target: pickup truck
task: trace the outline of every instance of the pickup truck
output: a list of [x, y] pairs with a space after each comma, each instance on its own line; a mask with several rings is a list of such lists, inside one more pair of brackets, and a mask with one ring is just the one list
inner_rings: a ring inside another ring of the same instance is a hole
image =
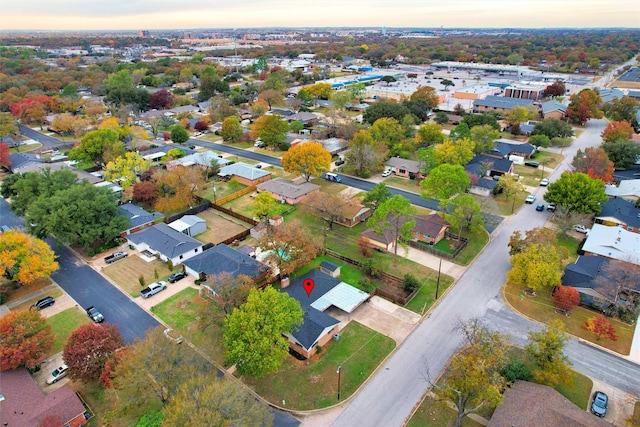
[[97, 310], [94, 306], [89, 306], [91, 307], [86, 308], [86, 312], [89, 317], [96, 323], [100, 323], [104, 321], [104, 317], [101, 312]]
[[110, 264], [115, 262], [128, 256], [128, 253], [125, 251], [117, 251], [112, 254], [104, 258], [105, 263]]
[[152, 283], [147, 287], [142, 290], [140, 294], [143, 298], [149, 298], [154, 295], [167, 288], [167, 284], [163, 281], [158, 281], [160, 282], [156, 282]]

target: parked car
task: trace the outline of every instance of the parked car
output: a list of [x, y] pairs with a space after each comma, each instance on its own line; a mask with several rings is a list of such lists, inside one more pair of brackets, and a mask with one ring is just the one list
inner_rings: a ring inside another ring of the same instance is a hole
[[254, 147], [263, 148], [265, 148], [267, 144], [260, 140], [256, 140], [254, 143]]
[[536, 209], [536, 211], [544, 211], [545, 205], [540, 203], [541, 204], [537, 204]]
[[557, 207], [553, 204], [549, 204], [547, 207], [547, 211], [551, 212], [555, 212], [556, 208]]
[[262, 168], [262, 164], [257, 164], [256, 163], [255, 168], [261, 169]]
[[125, 251], [117, 251], [112, 254], [104, 258], [105, 263], [110, 264], [115, 262], [128, 256], [128, 253]]
[[41, 310], [54, 304], [55, 300], [52, 296], [48, 296], [39, 300], [33, 305], [37, 310]]
[[589, 230], [589, 229], [584, 226], [580, 224], [577, 224], [573, 226], [573, 230], [579, 232], [579, 233], [588, 234]]
[[68, 367], [66, 364], [62, 364], [61, 366], [52, 371], [52, 372], [46, 380], [47, 385], [48, 384], [53, 384], [55, 383], [67, 375], [68, 371]]
[[539, 185], [542, 186], [548, 186], [550, 182], [549, 179], [545, 178], [541, 180]]
[[342, 159], [338, 159], [340, 160], [335, 161], [335, 166], [340, 166], [344, 164], [345, 162], [346, 161]]
[[340, 182], [342, 181], [340, 176], [337, 174], [329, 172], [326, 172], [324, 177], [327, 180], [335, 182]]
[[170, 284], [171, 283], [174, 283], [186, 277], [187, 275], [187, 273], [183, 271], [178, 271], [169, 276], [168, 280]]
[[533, 161], [527, 161], [523, 164], [526, 166], [538, 168], [539, 166], [539, 162]]
[[525, 203], [529, 204], [533, 204], [536, 199], [536, 196], [534, 194], [530, 194], [525, 200]]
[[608, 406], [608, 397], [605, 393], [597, 390], [594, 394], [592, 403], [590, 407], [590, 411], [597, 416], [603, 418], [606, 414]]
[[166, 338], [176, 343], [177, 344], [181, 344], [183, 340], [183, 336], [174, 334], [172, 328], [168, 328], [164, 330], [164, 334]]
[[393, 173], [391, 169], [389, 169], [385, 170], [382, 174], [382, 177], [387, 177], [391, 175]]
[[86, 307], [86, 312], [89, 317], [95, 322], [93, 323], [100, 323], [104, 321], [104, 317], [101, 312], [94, 307], [95, 306], [91, 306], [87, 308]]
[[163, 281], [158, 281], [160, 282], [156, 282], [152, 283], [147, 287], [142, 290], [140, 294], [143, 298], [149, 298], [167, 288], [167, 284]]

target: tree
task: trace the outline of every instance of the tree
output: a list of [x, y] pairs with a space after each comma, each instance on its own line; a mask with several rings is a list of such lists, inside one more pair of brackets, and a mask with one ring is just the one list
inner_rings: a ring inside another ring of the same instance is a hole
[[534, 135], [546, 135], [549, 139], [558, 138], [568, 138], [573, 136], [574, 132], [572, 127], [566, 122], [556, 118], [548, 118], [550, 119], [545, 119], [536, 123], [533, 130], [531, 134]]
[[281, 91], [279, 91], [272, 89], [267, 89], [261, 92], [260, 91], [258, 98], [264, 100], [267, 104], [270, 111], [273, 106], [280, 106], [284, 105], [284, 97]]
[[423, 176], [428, 176], [431, 172], [438, 164], [436, 156], [436, 145], [432, 145], [427, 148], [421, 148], [416, 151], [417, 158], [419, 159], [419, 164], [420, 170]]
[[421, 125], [418, 129], [416, 137], [416, 143], [423, 145], [430, 145], [439, 144], [443, 142], [446, 137], [442, 131], [442, 126], [436, 123], [428, 123]]
[[368, 129], [369, 133], [375, 142], [385, 142], [390, 150], [402, 140], [403, 136], [402, 129], [400, 125], [400, 121], [393, 118], [388, 118], [384, 117], [375, 121], [372, 126]]
[[96, 164], [100, 164], [104, 163], [104, 154], [108, 147], [112, 146], [118, 142], [119, 138], [118, 132], [113, 129], [99, 129], [87, 133], [81, 140], [80, 145], [73, 148], [68, 154], [69, 158], [74, 160]]
[[602, 99], [597, 91], [592, 89], [582, 89], [579, 93], [571, 95], [570, 99], [570, 103], [567, 108], [566, 115], [574, 123], [584, 124], [588, 120], [592, 118], [602, 118], [603, 114], [599, 107], [602, 103]]
[[397, 122], [401, 122], [404, 116], [412, 113], [406, 106], [390, 101], [379, 101], [370, 105], [365, 111], [363, 115], [363, 121], [370, 124], [374, 123], [381, 118], [392, 118], [397, 120]]
[[416, 224], [414, 217], [415, 213], [415, 209], [411, 204], [409, 200], [400, 195], [395, 195], [379, 205], [367, 222], [367, 225], [375, 230], [377, 234], [382, 234], [388, 229], [394, 240], [394, 264], [397, 263], [397, 251], [399, 243], [405, 250], [409, 250], [406, 241], [412, 239], [412, 232]]
[[563, 206], [574, 212], [583, 213], [598, 213], [601, 209], [601, 203], [605, 203], [608, 199], [604, 191], [604, 184], [602, 180], [598, 179], [594, 179], [583, 173], [578, 172], [572, 173], [565, 172], [560, 176], [562, 177], [549, 185], [547, 192], [544, 196], [544, 200], [557, 206]]
[[175, 125], [173, 126], [172, 126], [170, 131], [170, 135], [172, 142], [179, 144], [182, 144], [186, 142], [189, 138], [189, 134], [188, 132], [183, 126], [179, 125]]
[[513, 195], [513, 199], [511, 213], [514, 213], [516, 197], [519, 192], [524, 191], [524, 185], [512, 174], [506, 174], [501, 176], [496, 186], [497, 190], [502, 192], [505, 196], [507, 200]]
[[237, 142], [243, 134], [243, 130], [241, 126], [240, 121], [235, 116], [231, 116], [224, 119], [221, 130], [220, 134], [225, 142], [226, 141]]
[[382, 204], [386, 201], [392, 197], [392, 193], [386, 186], [384, 182], [380, 182], [368, 191], [365, 196], [363, 200], [363, 204], [367, 207], [374, 211]]
[[[508, 254], [511, 256], [521, 253], [528, 247], [533, 244], [545, 247], [557, 247], [557, 236], [555, 231], [550, 228], [540, 227], [542, 228], [534, 228], [525, 232], [525, 236], [522, 236], [521, 231], [514, 231], [510, 238], [508, 245], [510, 249]], [[568, 252], [564, 253], [558, 252], [561, 259], [568, 257]]]
[[442, 164], [432, 170], [428, 177], [420, 183], [423, 198], [433, 197], [440, 201], [440, 206], [443, 210], [443, 218], [446, 208], [446, 201], [455, 195], [466, 191], [471, 182], [469, 177], [462, 166], [458, 165]]
[[60, 170], [53, 171], [47, 168], [39, 172], [30, 172], [20, 175], [12, 175], [3, 181], [3, 196], [7, 197], [11, 197], [11, 208], [19, 215], [24, 216], [28, 210], [29, 206], [40, 197], [50, 197], [58, 191], [68, 188], [77, 183], [78, 177], [71, 170], [64, 168]]
[[630, 140], [617, 140], [619, 141], [608, 142], [604, 142], [601, 147], [607, 154], [609, 158], [613, 163], [616, 169], [624, 170], [634, 164], [640, 156], [640, 143]]
[[498, 130], [495, 130], [492, 126], [488, 125], [479, 125], [474, 127], [470, 129], [471, 140], [475, 143], [474, 152], [479, 153], [491, 151], [495, 146], [495, 141], [499, 138], [500, 134]]
[[266, 257], [267, 261], [272, 262], [279, 271], [281, 277], [287, 276], [297, 269], [308, 263], [312, 260], [320, 253], [321, 245], [317, 240], [316, 235], [309, 234], [308, 229], [302, 225], [299, 221], [294, 220], [285, 222], [285, 223], [276, 227], [269, 227], [267, 232], [262, 237], [258, 239], [258, 246], [264, 251], [269, 251], [269, 255]]
[[636, 128], [638, 125], [636, 110], [639, 105], [640, 107], [640, 101], [628, 96], [624, 96], [621, 98], [614, 98], [609, 106], [605, 106], [605, 113], [608, 118], [614, 122], [621, 121], [627, 122]]
[[10, 138], [16, 137], [19, 133], [19, 129], [14, 118], [12, 117], [10, 113], [0, 112], [0, 142], [4, 142], [6, 138], [12, 137]]
[[541, 135], [533, 135], [529, 138], [528, 143], [533, 145], [537, 147], [541, 147], [546, 148], [550, 146], [551, 145], [551, 141], [549, 137], [545, 135], [539, 134]]
[[552, 84], [547, 86], [542, 94], [546, 97], [553, 97], [564, 96], [566, 93], [566, 88], [564, 82], [558, 80], [553, 83]]
[[333, 224], [343, 218], [345, 208], [349, 205], [348, 201], [338, 195], [317, 191], [308, 195], [303, 202], [302, 206], [305, 211], [319, 218], [325, 222], [329, 230], [333, 230]]
[[0, 234], [0, 275], [6, 277], [10, 280], [15, 281], [21, 284], [31, 284], [37, 280], [50, 277], [51, 273], [57, 270], [59, 266], [55, 260], [56, 256], [47, 243], [28, 234], [15, 230], [11, 230]]
[[224, 321], [224, 345], [227, 363], [235, 364], [238, 371], [241, 375], [248, 375], [259, 378], [263, 376], [277, 371], [282, 362], [288, 357], [288, 340], [282, 335], [293, 332], [297, 327], [303, 323], [303, 312], [297, 300], [271, 287], [267, 287], [263, 290], [251, 289], [246, 303], [235, 309]]
[[474, 156], [475, 142], [469, 138], [456, 139], [458, 140], [446, 139], [443, 143], [436, 146], [435, 153], [437, 162], [441, 165], [445, 164], [462, 166], [468, 163]]
[[58, 191], [50, 197], [41, 196], [30, 205], [26, 218], [28, 230], [38, 236], [54, 235], [59, 242], [73, 246], [88, 247], [93, 244], [112, 240], [128, 227], [128, 220], [122, 215], [117, 207], [116, 197], [111, 190], [103, 187], [95, 187], [87, 181], [83, 181], [66, 189]]
[[150, 108], [155, 109], [163, 110], [164, 109], [168, 109], [172, 108], [173, 104], [173, 95], [166, 89], [162, 89], [155, 92], [151, 95], [150, 104]]
[[464, 138], [471, 139], [472, 135], [470, 131], [470, 129], [466, 123], [462, 122], [456, 126], [450, 133], [449, 135], [449, 139], [456, 140], [462, 139]]
[[631, 290], [636, 291], [640, 291], [640, 267], [631, 263], [615, 260], [608, 260], [602, 265], [601, 273], [595, 280], [596, 286], [596, 290], [606, 298], [608, 302], [612, 303], [613, 307], [620, 312], [629, 311], [633, 320], [637, 318], [638, 307], [633, 304], [630, 304], [620, 297], [627, 291]]
[[522, 251], [511, 256], [510, 262], [513, 267], [507, 274], [507, 278], [511, 284], [535, 290], [546, 288], [550, 288], [560, 283], [563, 271], [563, 261], [555, 247], [542, 246], [534, 243], [526, 246]]
[[277, 148], [284, 140], [289, 129], [288, 123], [278, 115], [264, 115], [255, 120], [251, 128], [251, 137], [254, 139], [261, 139], [266, 144], [273, 149]]
[[271, 217], [277, 205], [277, 201], [271, 192], [266, 191], [262, 191], [257, 194], [252, 203], [253, 207], [254, 215], [256, 217], [260, 220], [264, 220]]
[[556, 308], [568, 313], [572, 311], [579, 304], [580, 300], [580, 295], [577, 289], [569, 286], [558, 285], [555, 289], [553, 295], [554, 304]]
[[133, 187], [133, 200], [140, 202], [147, 202], [152, 205], [154, 204], [158, 196], [158, 190], [156, 184], [152, 181], [144, 181], [136, 183]]
[[166, 213], [173, 212], [178, 212], [186, 208], [195, 206], [197, 202], [196, 193], [204, 188], [205, 184], [204, 175], [200, 169], [182, 166], [176, 166], [170, 170], [164, 171], [160, 171], [154, 175], [154, 179], [158, 188], [159, 192], [155, 207], [158, 211]]
[[98, 380], [102, 372], [107, 361], [112, 358], [115, 351], [123, 346], [124, 341], [118, 330], [117, 326], [109, 324], [97, 325], [94, 323], [87, 323], [72, 331], [63, 350], [63, 358], [65, 362], [70, 369], [70, 376], [75, 379], [79, 379], [86, 382]]
[[310, 141], [311, 142], [297, 144], [284, 153], [282, 160], [283, 167], [286, 172], [295, 173], [300, 173], [308, 183], [312, 176], [319, 177], [325, 172], [329, 170], [331, 161], [331, 154], [325, 149], [321, 143]]
[[535, 382], [550, 386], [562, 385], [569, 386], [573, 380], [571, 371], [569, 367], [571, 365], [568, 359], [563, 353], [564, 346], [567, 340], [564, 330], [564, 324], [561, 320], [554, 319], [541, 331], [529, 331], [528, 337], [529, 343], [525, 349], [535, 367], [532, 373]]
[[11, 311], [0, 318], [0, 335], [2, 339], [0, 343], [0, 371], [15, 369], [21, 366], [33, 368], [54, 344], [56, 338], [45, 318], [37, 310], [23, 310], [19, 311]]
[[523, 106], [516, 106], [511, 109], [507, 112], [506, 117], [507, 123], [511, 126], [519, 125], [535, 117], [529, 109]]
[[617, 122], [609, 123], [601, 135], [603, 139], [603, 142], [607, 143], [616, 142], [622, 140], [629, 140], [634, 133], [634, 130], [630, 123], [623, 121], [619, 121]]
[[426, 102], [429, 109], [432, 110], [438, 107], [439, 103], [439, 99], [435, 88], [428, 86], [421, 86], [411, 95], [410, 99], [414, 101], [417, 100], [422, 100]]
[[443, 125], [448, 123], [449, 121], [449, 117], [446, 112], [442, 111], [438, 111], [435, 115], [434, 120], [437, 124]]
[[118, 158], [114, 161], [107, 163], [104, 175], [106, 181], [117, 181], [120, 186], [125, 190], [136, 183], [138, 181], [138, 177], [152, 166], [152, 161], [145, 159], [140, 155], [134, 152], [128, 152], [123, 156]]
[[498, 332], [491, 332], [482, 326], [476, 319], [462, 325], [461, 329], [464, 339], [463, 343], [464, 347], [453, 356], [448, 367], [441, 380], [435, 383], [431, 381], [435, 394], [440, 398], [451, 402], [456, 406], [457, 413], [454, 425], [458, 427], [462, 425], [463, 418], [478, 411], [484, 406], [495, 407], [502, 401], [502, 391], [505, 386], [505, 379], [499, 374], [507, 362], [507, 349], [509, 345], [508, 340]]
[[482, 228], [484, 224], [484, 220], [481, 214], [481, 210], [480, 206], [471, 195], [466, 194], [458, 196], [452, 200], [451, 205], [453, 209], [450, 214], [450, 218], [454, 227], [458, 228], [458, 235], [460, 236], [463, 227], [468, 230], [477, 230]]
[[254, 427], [272, 427], [273, 417], [266, 404], [254, 398], [246, 391], [229, 379], [212, 379], [210, 375], [202, 373], [196, 377], [182, 383], [177, 390], [174, 398], [169, 400], [165, 409], [162, 426], [171, 427], [181, 427], [187, 425], [214, 425], [218, 426], [231, 425]]
[[[254, 282], [252, 278], [246, 275], [241, 274], [235, 277], [227, 272], [224, 272], [217, 275], [211, 275], [207, 276], [207, 283], [214, 284], [216, 294], [214, 298], [216, 302], [221, 309], [223, 314], [222, 318], [232, 312], [234, 308], [238, 307], [245, 303], [249, 294], [249, 291], [253, 288]], [[206, 317], [220, 317], [208, 313]]]
[[494, 115], [486, 113], [482, 114], [468, 114], [464, 115], [462, 122], [466, 123], [470, 129], [476, 126], [490, 125], [494, 129], [500, 131], [501, 127]]
[[347, 162], [353, 167], [354, 172], [357, 176], [366, 177], [373, 171], [379, 170], [387, 156], [388, 150], [387, 144], [383, 141], [375, 142], [368, 131], [364, 130], [360, 130], [348, 144], [349, 149], [345, 157]]
[[7, 167], [11, 166], [11, 162], [9, 158], [9, 148], [8, 144], [0, 143], [0, 167], [4, 167], [9, 168]]
[[587, 147], [584, 152], [579, 148], [571, 164], [574, 171], [587, 174], [591, 178], [601, 180], [606, 183], [610, 183], [613, 182], [614, 165], [612, 161], [610, 161], [604, 149], [600, 147]]
[[594, 316], [589, 318], [583, 323], [582, 328], [586, 330], [595, 334], [597, 340], [604, 338], [606, 338], [612, 341], [617, 341], [618, 337], [614, 325], [609, 322], [604, 316]]
[[448, 90], [450, 86], [455, 86], [455, 83], [449, 79], [442, 79], [440, 83], [441, 85], [445, 87], [445, 91], [449, 91]]

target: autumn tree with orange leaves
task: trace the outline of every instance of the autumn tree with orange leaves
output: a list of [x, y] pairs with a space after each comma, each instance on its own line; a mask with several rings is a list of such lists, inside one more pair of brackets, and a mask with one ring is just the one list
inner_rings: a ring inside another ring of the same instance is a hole
[[163, 213], [173, 213], [181, 211], [189, 207], [193, 207], [197, 203], [196, 196], [196, 192], [203, 189], [205, 181], [202, 169], [182, 166], [178, 166], [170, 170], [161, 172], [154, 175], [154, 179], [156, 183], [159, 194], [155, 204], [155, 209]]
[[33, 368], [44, 354], [51, 348], [55, 341], [55, 336], [45, 318], [37, 310], [24, 310], [22, 311], [12, 311], [0, 317], [0, 360], [0, 371], [15, 369], [22, 366]]
[[572, 162], [572, 166], [575, 172], [582, 172], [594, 179], [599, 179], [606, 183], [611, 183], [613, 180], [614, 165], [612, 161], [610, 161], [605, 150], [599, 147], [587, 147], [584, 152], [579, 149], [576, 154]]
[[618, 338], [615, 327], [603, 316], [595, 316], [585, 320], [585, 321], [582, 327], [584, 329], [595, 334], [597, 340], [604, 338], [606, 338], [612, 341], [617, 341]]
[[7, 277], [11, 280], [21, 284], [29, 284], [39, 279], [48, 278], [52, 273], [58, 269], [58, 264], [55, 260], [55, 254], [46, 242], [28, 234], [14, 230], [4, 232], [0, 236], [0, 274]]
[[321, 176], [324, 172], [329, 170], [331, 161], [331, 154], [325, 149], [321, 143], [315, 142], [299, 143], [291, 148], [282, 156], [282, 164], [285, 171], [292, 173], [298, 173], [302, 175], [308, 183], [313, 176], [317, 177]]

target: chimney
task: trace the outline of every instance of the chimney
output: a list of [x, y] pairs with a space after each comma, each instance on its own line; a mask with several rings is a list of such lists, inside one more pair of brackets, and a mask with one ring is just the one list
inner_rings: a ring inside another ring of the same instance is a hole
[[287, 288], [290, 284], [290, 279], [289, 277], [285, 277], [281, 279], [281, 289]]

